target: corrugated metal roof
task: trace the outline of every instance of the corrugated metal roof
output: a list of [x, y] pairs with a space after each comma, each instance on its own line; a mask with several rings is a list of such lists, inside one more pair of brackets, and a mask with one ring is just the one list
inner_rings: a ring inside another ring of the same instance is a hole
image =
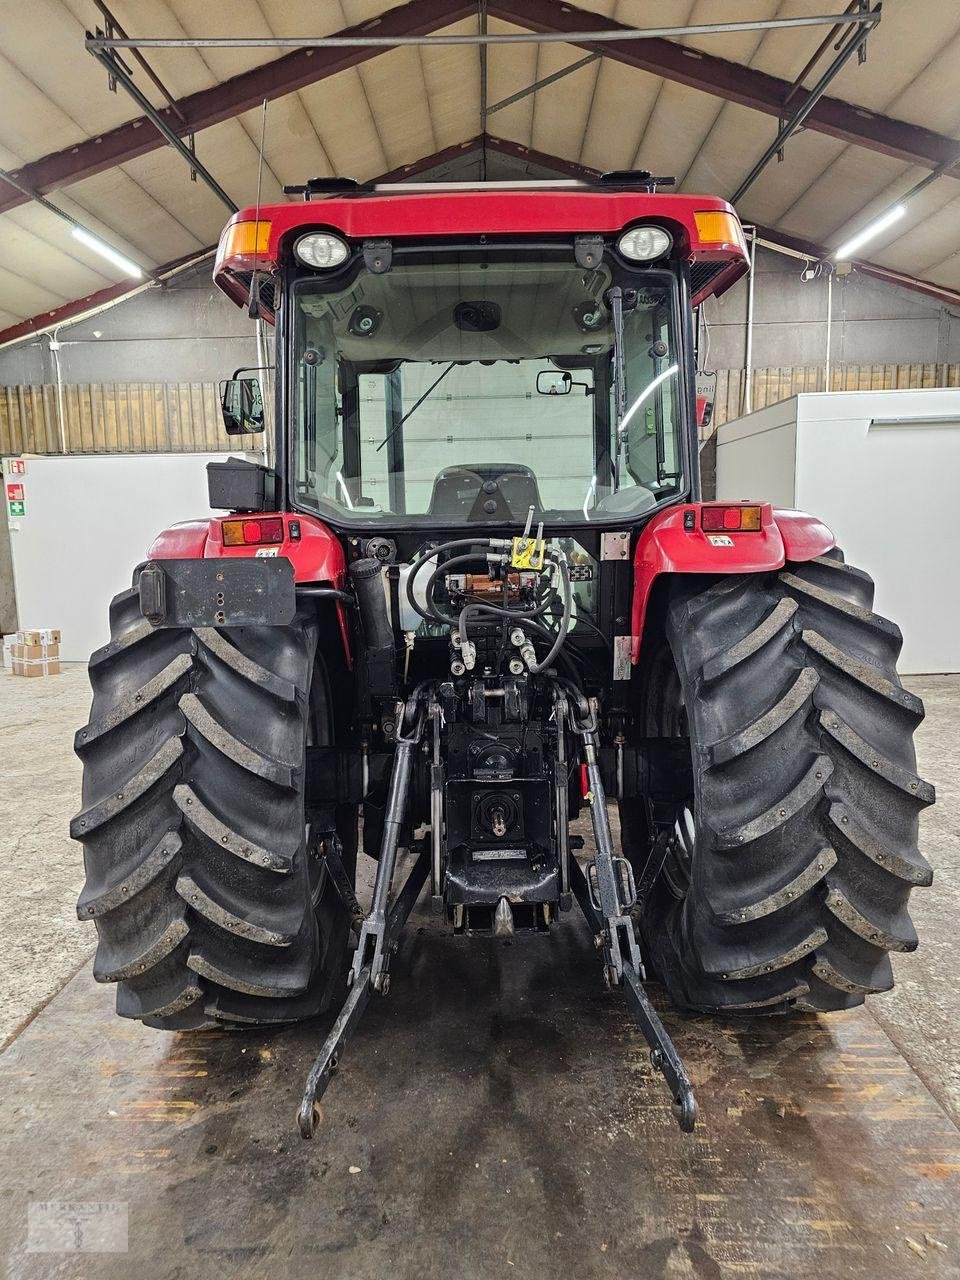
[[[678, 176], [678, 189], [729, 196], [776, 134], [776, 117], [605, 56], [489, 117], [487, 131], [513, 144], [594, 169], [641, 167]], [[480, 135], [480, 59], [476, 46], [391, 49], [269, 102], [262, 198], [282, 200], [281, 185], [335, 172], [365, 179], [415, 163]], [[84, 49], [84, 31], [103, 20], [92, 0], [34, 0], [30, 5], [5, 4], [0, 71], [0, 167], [16, 172], [52, 153], [79, 146], [137, 117], [137, 106], [122, 92], [108, 93], [105, 72]], [[228, 212], [169, 146], [163, 146], [47, 193], [50, 199], [147, 269], [189, 255], [215, 242]], [[808, 128], [788, 142], [784, 162], [771, 163], [740, 204], [741, 217], [822, 244], [837, 244], [930, 170]], [[936, 0], [887, 0], [863, 67], [853, 58], [830, 86], [829, 94], [869, 113], [879, 113], [953, 138], [960, 134], [960, 6]], [[33, 203], [0, 214], [0, 330], [120, 281], [123, 275], [75, 240], [57, 217]], [[236, 0], [228, 5], [198, 5], [192, 0], [116, 0], [111, 6], [118, 21], [134, 36], [319, 36], [375, 18], [388, 8], [375, 0]], [[960, 290], [960, 184], [945, 175], [909, 205], [906, 217], [865, 251], [875, 262]], [[806, 15], [841, 8], [824, 0], [658, 0], [580, 0], [580, 9], [636, 27]], [[695, 67], [699, 50], [790, 82], [801, 70], [825, 31], [824, 27], [679, 38]], [[149, 50], [148, 59], [175, 99], [210, 89], [289, 52], [269, 48]], [[238, 204], [251, 201], [256, 191], [260, 112], [251, 109], [196, 134], [198, 156]], [[584, 50], [565, 44], [493, 46], [489, 51], [487, 100], [491, 104], [580, 59]], [[128, 57], [137, 81], [157, 106], [165, 105], [158, 91]], [[476, 32], [478, 17], [470, 11], [446, 32]], [[491, 2], [490, 33], [517, 29], [495, 13]]]

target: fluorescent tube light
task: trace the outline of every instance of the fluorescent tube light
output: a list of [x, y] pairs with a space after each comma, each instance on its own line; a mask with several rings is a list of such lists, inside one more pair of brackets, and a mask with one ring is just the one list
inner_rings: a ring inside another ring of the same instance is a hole
[[898, 204], [888, 210], [866, 226], [833, 252], [832, 256], [837, 261], [849, 259], [856, 251], [906, 214], [906, 208], [905, 204]]
[[126, 275], [139, 279], [143, 276], [143, 269], [135, 263], [79, 225], [74, 225], [71, 229], [72, 236], [91, 250], [109, 261]]

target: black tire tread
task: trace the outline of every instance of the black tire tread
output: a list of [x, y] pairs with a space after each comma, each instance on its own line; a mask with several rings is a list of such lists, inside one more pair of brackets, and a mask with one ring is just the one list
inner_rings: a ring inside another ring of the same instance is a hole
[[697, 843], [690, 887], [683, 898], [675, 898], [662, 878], [645, 905], [641, 925], [649, 952], [675, 1003], [687, 1008], [775, 1013], [793, 1004], [815, 1009], [845, 1008], [893, 985], [889, 952], [914, 950], [918, 940], [906, 906], [911, 887], [930, 884], [933, 874], [917, 846], [919, 812], [934, 801], [934, 789], [917, 775], [912, 735], [923, 714], [922, 702], [902, 686], [895, 667], [903, 637], [897, 626], [873, 612], [873, 584], [868, 574], [847, 565], [838, 549], [808, 562], [788, 563], [780, 573], [727, 578], [709, 585], [680, 583], [668, 608], [666, 634], [676, 664], [690, 731], [696, 786]]
[[140, 616], [138, 591], [132, 588], [111, 602], [111, 642], [95, 652], [89, 665], [94, 698], [89, 721], [74, 740], [83, 764], [83, 807], [71, 824], [71, 834], [83, 843], [87, 877], [77, 906], [79, 918], [94, 921], [99, 935], [93, 973], [98, 982], [117, 982], [117, 1012], [154, 1027], [182, 1030], [288, 1021], [322, 1012], [336, 985], [349, 922], [329, 881], [320, 880], [319, 903], [314, 903], [304, 825], [304, 747], [317, 640], [315, 619], [301, 614], [287, 627], [234, 629], [229, 636], [212, 630], [155, 630]]

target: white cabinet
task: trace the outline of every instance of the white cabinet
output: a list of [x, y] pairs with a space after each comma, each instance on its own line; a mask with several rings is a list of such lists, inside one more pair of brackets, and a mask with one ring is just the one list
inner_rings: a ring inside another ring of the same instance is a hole
[[875, 609], [900, 624], [905, 639], [899, 669], [904, 673], [960, 672], [960, 389], [929, 389], [803, 394], [722, 425], [717, 432], [717, 496], [721, 499], [758, 498], [810, 512], [830, 525], [848, 561], [868, 571], [876, 581]]

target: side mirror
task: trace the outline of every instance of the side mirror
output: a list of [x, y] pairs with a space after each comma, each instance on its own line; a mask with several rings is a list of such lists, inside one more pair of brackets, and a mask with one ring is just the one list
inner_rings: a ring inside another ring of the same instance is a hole
[[571, 374], [566, 371], [540, 370], [537, 375], [536, 386], [537, 393], [541, 395], [565, 395], [570, 394], [573, 383]]
[[263, 400], [258, 378], [233, 378], [220, 383], [222, 416], [226, 431], [230, 435], [254, 434], [263, 431], [265, 426]]

